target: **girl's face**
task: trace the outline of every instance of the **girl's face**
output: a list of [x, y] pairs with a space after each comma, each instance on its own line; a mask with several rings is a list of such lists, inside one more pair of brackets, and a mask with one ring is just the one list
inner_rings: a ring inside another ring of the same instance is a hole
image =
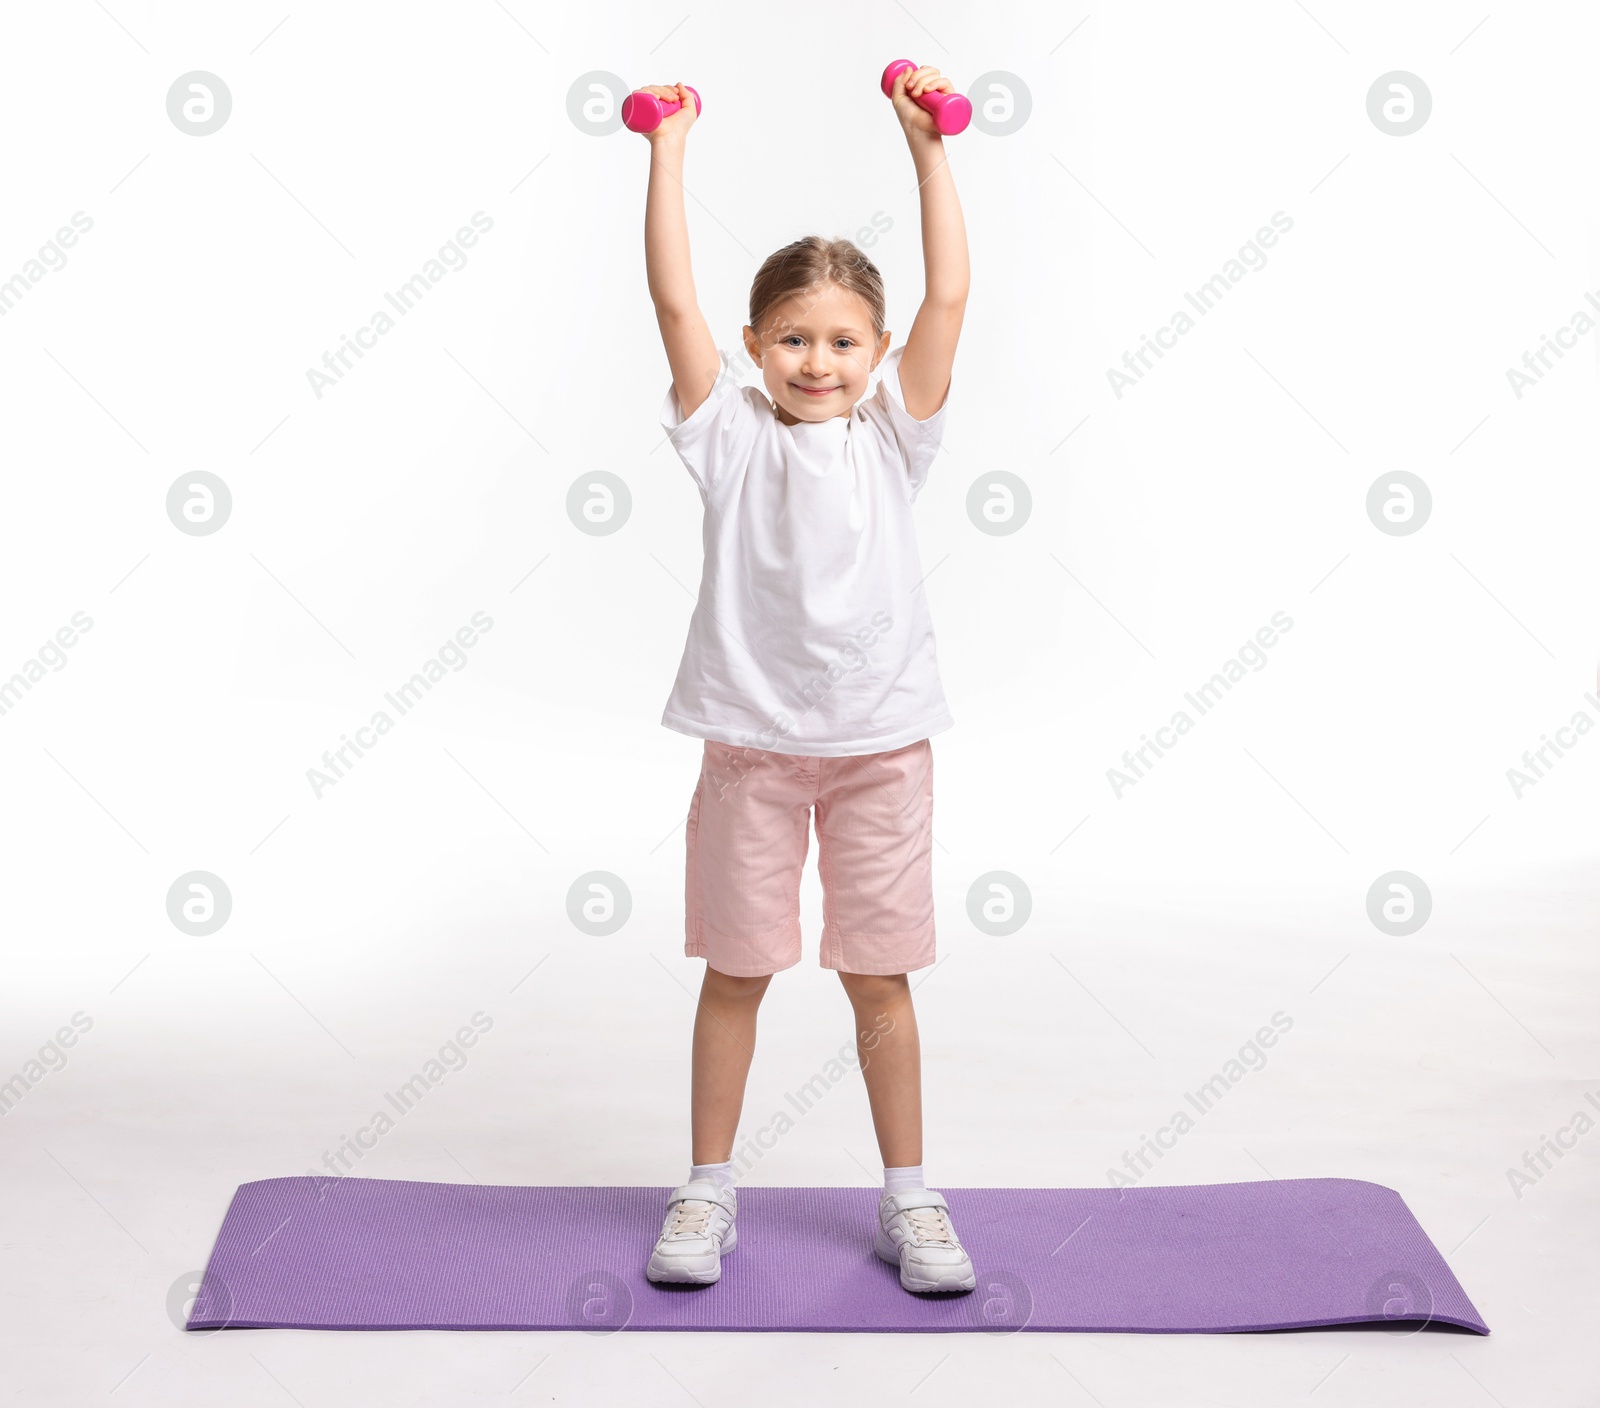
[[782, 423], [820, 422], [849, 413], [865, 392], [869, 374], [889, 348], [890, 332], [875, 340], [866, 300], [830, 282], [815, 289], [797, 292], [768, 311], [759, 330], [744, 327], [745, 348], [763, 373], [764, 383]]

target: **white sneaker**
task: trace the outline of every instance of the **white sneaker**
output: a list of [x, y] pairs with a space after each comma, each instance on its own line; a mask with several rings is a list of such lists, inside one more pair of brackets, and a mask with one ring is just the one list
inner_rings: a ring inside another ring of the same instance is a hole
[[883, 1195], [879, 1207], [879, 1226], [873, 1248], [880, 1259], [899, 1266], [899, 1281], [905, 1290], [917, 1292], [973, 1290], [976, 1284], [975, 1270], [950, 1221], [947, 1203], [941, 1194], [924, 1188]]
[[698, 1179], [676, 1188], [670, 1198], [662, 1229], [647, 1267], [648, 1280], [659, 1282], [715, 1283], [720, 1277], [720, 1257], [735, 1248], [737, 1199], [735, 1187], [723, 1189], [711, 1179]]

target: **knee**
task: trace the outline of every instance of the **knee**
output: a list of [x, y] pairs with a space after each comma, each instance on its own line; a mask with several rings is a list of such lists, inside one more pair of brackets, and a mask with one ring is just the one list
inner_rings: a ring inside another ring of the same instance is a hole
[[852, 1003], [859, 1011], [864, 1009], [881, 1010], [904, 1000], [910, 991], [906, 974], [884, 975], [840, 973], [840, 979]]
[[707, 965], [704, 983], [705, 992], [720, 999], [730, 1001], [760, 1001], [772, 979], [772, 974], [745, 977], [726, 974]]

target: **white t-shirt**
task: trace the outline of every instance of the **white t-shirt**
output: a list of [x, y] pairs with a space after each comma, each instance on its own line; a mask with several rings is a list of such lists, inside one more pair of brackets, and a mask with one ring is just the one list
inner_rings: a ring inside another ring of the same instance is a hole
[[953, 727], [942, 689], [911, 511], [939, 448], [946, 405], [925, 421], [914, 420], [905, 408], [897, 374], [903, 346], [885, 354], [879, 386], [843, 416], [786, 426], [760, 388], [737, 386], [727, 352], [719, 348], [721, 370], [709, 397], [686, 420], [670, 383], [659, 416], [704, 502], [702, 580], [676, 680], [661, 719], [663, 726], [698, 738], [787, 754], [841, 756], [887, 751]]

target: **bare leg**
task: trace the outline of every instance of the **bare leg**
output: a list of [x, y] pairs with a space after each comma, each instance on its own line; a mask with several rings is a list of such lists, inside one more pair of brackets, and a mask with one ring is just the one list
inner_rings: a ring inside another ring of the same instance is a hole
[[920, 1041], [907, 975], [865, 975], [840, 972], [839, 976], [855, 1011], [858, 1049], [880, 1151], [885, 1167], [919, 1166], [923, 1163], [920, 1070]]
[[693, 1031], [691, 1112], [693, 1164], [725, 1163], [731, 1156], [755, 1041], [758, 1008], [772, 975], [736, 978], [714, 969], [707, 963]]

